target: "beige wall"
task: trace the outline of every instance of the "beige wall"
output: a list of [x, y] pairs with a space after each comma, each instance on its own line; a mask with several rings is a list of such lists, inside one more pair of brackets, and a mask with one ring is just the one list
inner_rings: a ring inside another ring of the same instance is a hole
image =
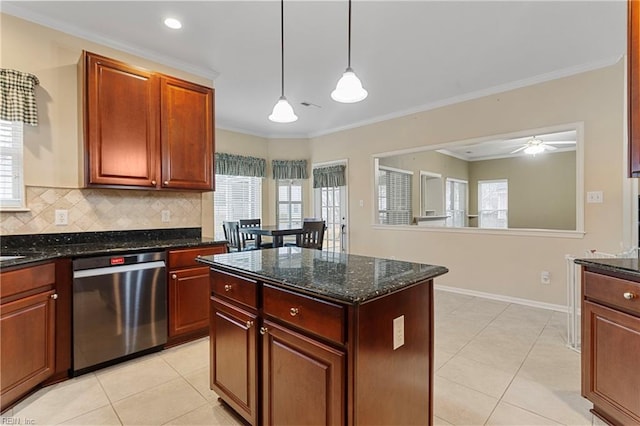
[[478, 180], [508, 179], [508, 228], [524, 228], [570, 230], [576, 230], [576, 152], [572, 152], [550, 153], [542, 155], [469, 162], [469, 211], [473, 214], [477, 214], [478, 194]]
[[[565, 275], [565, 254], [582, 255], [588, 248], [617, 253], [629, 238], [624, 232], [622, 221], [625, 134], [624, 101], [625, 62], [621, 61], [613, 66], [391, 120], [311, 139], [311, 155], [314, 162], [327, 161], [337, 158], [349, 158], [350, 228], [351, 253], [439, 264], [450, 267], [449, 273], [435, 281], [439, 284], [557, 304], [563, 304], [566, 298]], [[581, 238], [568, 238], [543, 234], [536, 236], [474, 230], [463, 232], [407, 227], [402, 229], [373, 226], [375, 204], [373, 182], [373, 154], [458, 141], [584, 121], [584, 187], [586, 191], [601, 190], [606, 194], [604, 204], [584, 204], [586, 234]], [[540, 272], [551, 271], [551, 285], [540, 285]]]

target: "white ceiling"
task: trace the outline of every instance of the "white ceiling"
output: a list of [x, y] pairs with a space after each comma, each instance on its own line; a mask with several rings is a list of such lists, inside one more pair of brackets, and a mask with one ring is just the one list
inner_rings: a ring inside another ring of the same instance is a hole
[[[280, 2], [271, 0], [251, 1], [3, 1], [1, 11], [203, 76], [213, 77], [216, 94], [216, 126], [266, 137], [311, 137], [567, 75], [616, 63], [626, 51], [626, 0], [580, 1], [354, 1], [352, 8], [352, 66], [369, 92], [368, 99], [356, 104], [339, 104], [329, 97], [347, 64], [347, 1], [285, 1], [285, 93], [300, 119], [290, 124], [271, 123], [267, 118], [280, 94]], [[170, 30], [161, 23], [167, 15], [176, 17], [184, 23], [181, 31]], [[317, 105], [304, 107], [301, 101]]]

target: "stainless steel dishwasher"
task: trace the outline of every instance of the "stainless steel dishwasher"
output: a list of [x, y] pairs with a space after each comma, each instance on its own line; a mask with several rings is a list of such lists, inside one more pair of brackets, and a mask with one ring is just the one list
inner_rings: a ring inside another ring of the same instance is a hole
[[74, 376], [138, 355], [160, 349], [167, 340], [167, 300], [165, 252], [148, 252], [143, 253], [81, 258], [73, 261], [73, 370]]

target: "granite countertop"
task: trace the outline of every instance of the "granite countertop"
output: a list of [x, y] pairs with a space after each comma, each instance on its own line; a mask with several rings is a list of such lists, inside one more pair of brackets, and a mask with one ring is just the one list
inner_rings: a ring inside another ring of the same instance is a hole
[[640, 260], [637, 258], [586, 258], [584, 259], [576, 259], [575, 263], [585, 266], [604, 271], [621, 273], [640, 278]]
[[4, 256], [23, 256], [19, 258], [0, 261], [0, 268], [24, 265], [36, 262], [68, 257], [82, 257], [114, 253], [128, 253], [163, 249], [197, 247], [227, 242], [201, 237], [201, 228], [176, 228], [168, 229], [95, 232], [56, 234], [42, 234], [3, 236], [1, 241], [0, 254]]
[[231, 253], [200, 257], [198, 261], [227, 271], [244, 273], [257, 278], [263, 278], [277, 283], [286, 288], [291, 288], [307, 294], [350, 304], [360, 304], [424, 280], [429, 279], [445, 274], [449, 270], [442, 266], [424, 264], [354, 255], [344, 254], [294, 247], [283, 247], [268, 249]]

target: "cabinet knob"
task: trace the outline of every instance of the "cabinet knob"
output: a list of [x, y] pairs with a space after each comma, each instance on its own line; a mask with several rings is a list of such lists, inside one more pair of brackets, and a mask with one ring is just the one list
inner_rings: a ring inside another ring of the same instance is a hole
[[200, 258], [203, 256], [200, 254], [199, 254], [195, 257]]
[[157, 183], [154, 179], [153, 181], [152, 179], [151, 184], [155, 186]]
[[50, 295], [50, 298], [54, 300], [56, 300], [58, 298], [58, 294], [57, 294], [53, 293], [55, 294]]
[[172, 279], [175, 279], [173, 280], [177, 279], [177, 275], [176, 274], [172, 274]]
[[224, 290], [227, 292], [229, 292], [232, 288], [232, 286], [228, 284], [227, 284], [224, 286]]
[[265, 335], [268, 331], [269, 330], [265, 327], [261, 327], [260, 329], [260, 333], [261, 335]]
[[169, 181], [164, 181], [164, 185], [167, 186], [169, 185]]
[[627, 300], [631, 300], [637, 297], [636, 296], [634, 293], [630, 292], [625, 292], [623, 295], [623, 297]]
[[290, 314], [291, 316], [295, 316], [299, 313], [299, 309], [294, 307], [290, 308]]
[[249, 319], [246, 323], [246, 327], [249, 328], [251, 328], [253, 326], [254, 322], [250, 320]]

